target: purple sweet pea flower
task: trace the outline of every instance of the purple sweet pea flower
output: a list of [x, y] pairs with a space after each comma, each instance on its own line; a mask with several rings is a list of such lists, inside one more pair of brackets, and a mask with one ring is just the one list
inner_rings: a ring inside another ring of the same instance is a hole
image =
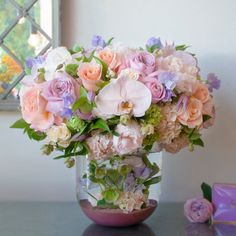
[[207, 85], [210, 92], [213, 92], [213, 89], [219, 89], [221, 84], [221, 82], [218, 78], [214, 73], [209, 73], [207, 77]]
[[30, 69], [34, 66], [42, 65], [45, 61], [46, 57], [45, 59], [45, 56], [40, 56], [33, 58], [34, 57], [30, 57], [26, 59], [26, 66]]
[[187, 200], [184, 206], [184, 213], [190, 222], [195, 223], [203, 223], [210, 219], [211, 216], [213, 212], [213, 207], [211, 203], [207, 200], [201, 197], [197, 198]]
[[89, 102], [93, 102], [95, 98], [95, 94], [96, 95], [94, 91], [88, 91], [87, 98]]
[[134, 173], [130, 173], [128, 174], [127, 174], [124, 184], [124, 190], [126, 191], [130, 191], [134, 189], [135, 185], [135, 178], [133, 174]]
[[183, 107], [184, 113], [186, 111], [189, 99], [190, 98], [186, 95], [182, 94], [179, 99], [177, 103], [177, 108], [176, 106], [177, 112], [181, 107], [182, 105]]
[[158, 75], [158, 80], [163, 84], [164, 84], [167, 90], [172, 90], [174, 89], [176, 85], [176, 80], [177, 82], [178, 78], [175, 73], [169, 72], [160, 72]]
[[104, 48], [106, 45], [105, 41], [104, 40], [101, 36], [97, 35], [94, 35], [92, 38], [92, 46], [95, 47], [100, 47]]
[[146, 44], [147, 47], [150, 48], [154, 46], [156, 46], [158, 48], [164, 47], [163, 46], [161, 42], [160, 38], [152, 37], [150, 38], [149, 38]]
[[135, 167], [134, 169], [135, 177], [142, 179], [146, 179], [150, 176], [151, 172], [151, 169], [147, 167]]
[[61, 113], [61, 116], [69, 119], [72, 117], [73, 113], [72, 108], [71, 110], [71, 105], [75, 102], [75, 98], [72, 95], [68, 94], [64, 94], [63, 97], [64, 107]]
[[176, 97], [175, 93], [171, 90], [166, 90], [165, 97], [161, 100], [164, 102], [168, 102], [172, 101], [172, 97]]
[[88, 121], [93, 119], [93, 115], [92, 112], [86, 113], [81, 112], [78, 108], [78, 110], [76, 112], [79, 117], [83, 120], [88, 120]]

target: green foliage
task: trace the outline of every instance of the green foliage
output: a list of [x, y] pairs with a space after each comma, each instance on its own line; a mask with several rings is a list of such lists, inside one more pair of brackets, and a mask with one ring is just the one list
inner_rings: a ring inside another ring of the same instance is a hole
[[159, 49], [158, 45], [154, 45], [150, 47], [146, 46], [146, 50], [151, 53], [152, 53], [156, 50]]
[[144, 118], [143, 116], [143, 121], [144, 125], [148, 125], [148, 124], [150, 125], [157, 126], [160, 122], [162, 118], [162, 115], [160, 109], [157, 104], [151, 104], [151, 105], [147, 111], [146, 112]]
[[104, 120], [100, 118], [99, 118], [95, 120], [91, 123], [89, 130], [90, 133], [92, 130], [99, 129], [103, 131], [110, 132], [111, 132], [111, 131], [105, 120]]
[[151, 150], [154, 143], [159, 140], [160, 136], [158, 133], [154, 133], [149, 135], [148, 135], [144, 138], [143, 143], [144, 150], [149, 151]]
[[147, 188], [148, 187], [151, 185], [159, 183], [161, 180], [161, 176], [158, 176], [154, 177], [144, 182], [144, 184]]
[[203, 193], [203, 197], [209, 201], [210, 202], [212, 202], [212, 190], [211, 186], [204, 182], [201, 184], [201, 188]]
[[105, 190], [102, 194], [104, 198], [104, 200], [108, 203], [114, 203], [119, 197], [119, 192], [113, 189], [109, 189]]
[[73, 77], [77, 78], [78, 77], [77, 72], [77, 70], [79, 66], [78, 64], [67, 64], [65, 68], [65, 71], [70, 75]]
[[80, 90], [80, 96], [78, 100], [73, 104], [72, 109], [74, 111], [78, 110], [79, 108], [80, 110], [80, 111], [84, 113], [88, 113], [91, 112], [94, 106], [94, 104], [89, 102], [88, 98], [87, 97], [87, 92], [81, 85]]
[[102, 66], [102, 77], [105, 82], [107, 79], [106, 77], [108, 69], [108, 65], [103, 61], [99, 58], [95, 56], [94, 57], [94, 58], [97, 62], [98, 63]]
[[70, 130], [76, 132], [74, 131], [81, 133], [87, 126], [86, 122], [78, 117], [79, 116], [72, 116], [72, 118], [67, 122], [67, 126]]
[[210, 115], [205, 114], [204, 116], [203, 114], [203, 123], [207, 121], [212, 118]]
[[107, 46], [111, 45], [112, 41], [113, 41], [114, 37], [111, 37], [106, 43]]
[[26, 132], [28, 136], [31, 139], [38, 141], [40, 141], [46, 138], [46, 135], [44, 133], [37, 131], [34, 130], [30, 128], [30, 124], [27, 123], [23, 120], [25, 119], [20, 119], [16, 121], [10, 128], [12, 128], [23, 129], [25, 134]]
[[187, 49], [188, 47], [189, 49], [189, 46], [183, 45], [178, 45], [174, 48], [177, 50], [179, 50], [183, 51]]

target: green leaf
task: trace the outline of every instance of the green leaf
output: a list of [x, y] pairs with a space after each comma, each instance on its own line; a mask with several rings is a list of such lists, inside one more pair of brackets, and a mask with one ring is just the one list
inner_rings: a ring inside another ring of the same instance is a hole
[[36, 140], [37, 141], [41, 141], [45, 139], [46, 138], [46, 134], [41, 132], [34, 131], [34, 130], [29, 128], [27, 131], [27, 133], [30, 139]]
[[112, 42], [114, 38], [115, 37], [111, 37], [107, 42], [106, 45], [109, 46]]
[[110, 189], [106, 190], [103, 192], [104, 200], [108, 203], [112, 203], [116, 201], [119, 197], [119, 193], [113, 189]]
[[199, 133], [192, 133], [189, 137], [190, 141], [199, 140], [201, 136]]
[[81, 86], [80, 89], [80, 97], [84, 97], [87, 98], [87, 92], [84, 87]]
[[125, 176], [132, 171], [132, 168], [130, 166], [126, 165], [122, 165], [120, 168], [119, 173], [123, 176]]
[[144, 182], [144, 185], [147, 186], [148, 186], [159, 183], [161, 180], [161, 176], [157, 176], [155, 177], [154, 177]]
[[203, 122], [205, 122], [212, 118], [210, 115], [205, 115], [207, 114], [203, 115]]
[[72, 51], [73, 49], [73, 52], [77, 53], [82, 51], [84, 49], [82, 47], [77, 44], [74, 45]]
[[119, 170], [113, 169], [108, 169], [106, 174], [112, 182], [114, 184], [116, 184], [119, 180], [121, 176], [120, 175], [118, 171]]
[[201, 188], [203, 193], [203, 197], [209, 201], [210, 202], [212, 202], [212, 190], [211, 186], [204, 182], [201, 184]]
[[188, 47], [189, 49], [189, 46], [183, 45], [178, 45], [174, 48], [177, 50], [179, 50], [183, 51], [187, 49]]
[[21, 118], [22, 119], [17, 120], [14, 124], [10, 126], [10, 128], [14, 128], [23, 129], [30, 126], [29, 125], [29, 124], [25, 122], [25, 120]]
[[158, 45], [154, 45], [150, 47], [146, 46], [147, 51], [151, 53], [152, 53], [157, 49], [159, 49]]
[[65, 70], [67, 73], [73, 77], [78, 77], [77, 72], [77, 70], [79, 66], [78, 64], [67, 64]]
[[90, 131], [94, 130], [95, 129], [100, 129], [104, 131], [111, 132], [111, 131], [105, 120], [104, 120], [100, 118], [96, 120], [95, 123], [91, 124]]
[[192, 144], [199, 146], [204, 147], [204, 141], [203, 143], [202, 139], [198, 138], [200, 139], [192, 140]]
[[102, 66], [102, 76], [103, 80], [107, 80], [106, 76], [108, 69], [108, 65], [103, 61], [99, 58], [95, 56], [94, 55], [95, 60]]
[[91, 62], [94, 56], [95, 50], [94, 50], [88, 58], [84, 56], [83, 61], [84, 62]]

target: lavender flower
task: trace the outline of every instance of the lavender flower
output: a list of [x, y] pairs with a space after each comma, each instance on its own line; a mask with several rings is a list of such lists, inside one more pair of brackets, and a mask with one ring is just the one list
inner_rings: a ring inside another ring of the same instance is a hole
[[221, 82], [218, 78], [214, 73], [209, 73], [207, 77], [207, 82], [208, 88], [210, 92], [213, 92], [213, 89], [219, 89], [221, 84]]
[[190, 98], [186, 95], [182, 94], [179, 99], [177, 103], [177, 112], [181, 107], [182, 106], [183, 106], [183, 110], [186, 111], [189, 99]]
[[175, 93], [171, 90], [168, 90], [167, 88], [165, 95], [165, 97], [161, 100], [164, 102], [168, 102], [172, 101], [172, 97], [176, 97]]
[[151, 169], [147, 167], [135, 167], [134, 170], [135, 176], [141, 179], [146, 179], [150, 176], [151, 172]]
[[95, 47], [100, 47], [104, 48], [106, 45], [105, 41], [104, 40], [101, 36], [97, 35], [94, 35], [92, 39], [92, 46]]
[[26, 59], [26, 66], [30, 69], [34, 66], [38, 65], [42, 65], [45, 61], [45, 56], [40, 56], [33, 58], [34, 57], [30, 57]]
[[135, 185], [135, 178], [133, 174], [132, 173], [128, 173], [130, 174], [127, 174], [124, 184], [124, 190], [126, 191], [130, 191], [134, 189]]
[[152, 37], [150, 38], [149, 38], [146, 44], [147, 47], [150, 48], [154, 47], [161, 48], [163, 46], [161, 42], [160, 38]]
[[176, 75], [177, 74], [175, 74], [171, 72], [162, 72], [158, 74], [158, 80], [165, 85], [166, 89], [169, 90], [173, 90], [175, 88], [177, 79], [178, 79]]

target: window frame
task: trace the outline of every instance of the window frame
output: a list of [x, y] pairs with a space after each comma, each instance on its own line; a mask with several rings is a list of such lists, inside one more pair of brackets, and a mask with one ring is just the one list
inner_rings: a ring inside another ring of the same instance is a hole
[[[51, 0], [52, 2], [52, 47], [55, 47], [60, 45], [61, 37], [60, 27], [61, 9], [61, 0]], [[0, 97], [0, 111], [16, 111], [20, 109], [20, 101], [16, 99], [15, 100], [6, 98], [1, 99]], [[0, 37], [0, 42], [4, 41], [1, 38]], [[18, 84], [20, 81], [17, 83]]]

